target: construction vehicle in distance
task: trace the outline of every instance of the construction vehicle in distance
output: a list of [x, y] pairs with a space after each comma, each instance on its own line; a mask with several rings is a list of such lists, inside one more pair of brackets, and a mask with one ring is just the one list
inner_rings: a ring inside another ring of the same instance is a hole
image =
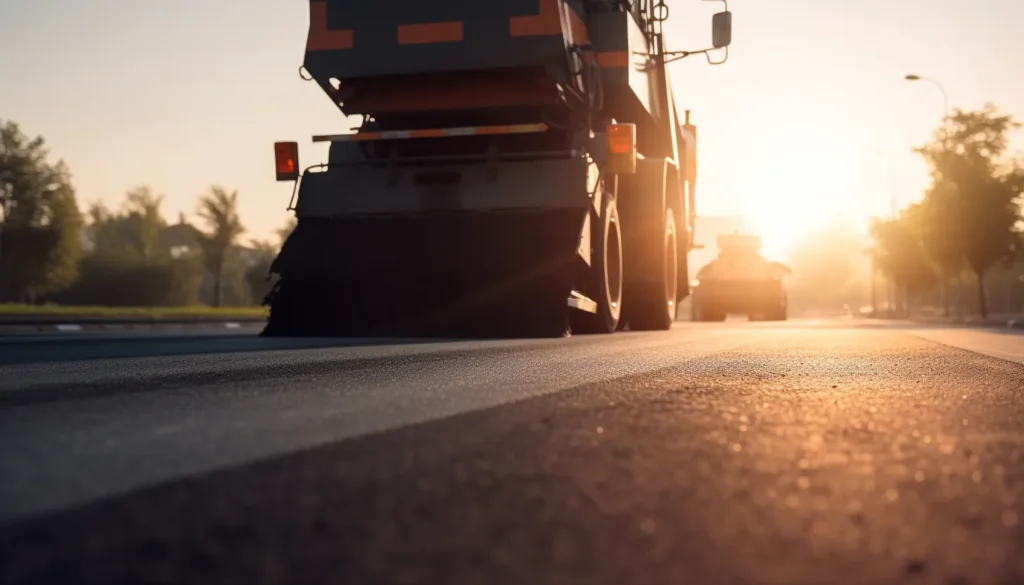
[[778, 321], [787, 319], [787, 294], [783, 280], [790, 272], [789, 268], [780, 263], [767, 261], [760, 253], [761, 241], [756, 235], [724, 234], [717, 237], [719, 253], [717, 257], [699, 270], [693, 283], [693, 294], [691, 300], [691, 318], [695, 321], [724, 321], [728, 315], [743, 314], [750, 320]]
[[[329, 143], [328, 161], [300, 172], [297, 142], [275, 142], [277, 179], [292, 182], [297, 225], [270, 268], [276, 281], [265, 302], [271, 308], [264, 336], [564, 336], [572, 332], [610, 333], [620, 329], [665, 330], [675, 321], [678, 302], [689, 294], [687, 255], [693, 244], [696, 167], [696, 128], [678, 114], [667, 63], [689, 56], [704, 55], [712, 65], [725, 62], [732, 36], [728, 5], [712, 19], [713, 48], [697, 51], [668, 51], [662, 28], [670, 12], [664, 0], [309, 0], [310, 20], [303, 76], [314, 81], [345, 116], [362, 119], [354, 133], [314, 136], [312, 141]], [[713, 61], [713, 51], [724, 48], [725, 60]]]

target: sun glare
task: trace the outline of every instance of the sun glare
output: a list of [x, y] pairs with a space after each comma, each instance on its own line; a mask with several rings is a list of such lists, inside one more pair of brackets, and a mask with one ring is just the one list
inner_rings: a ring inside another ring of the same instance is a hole
[[858, 156], [852, 147], [843, 143], [839, 133], [808, 132], [801, 135], [789, 134], [784, 142], [764, 149], [765, 156], [749, 165], [750, 174], [744, 215], [748, 216], [763, 241], [762, 253], [769, 259], [785, 261], [802, 236], [837, 220], [851, 225], [865, 223], [872, 207], [863, 200], [858, 200], [858, 194], [869, 188], [862, 173], [864, 156]]

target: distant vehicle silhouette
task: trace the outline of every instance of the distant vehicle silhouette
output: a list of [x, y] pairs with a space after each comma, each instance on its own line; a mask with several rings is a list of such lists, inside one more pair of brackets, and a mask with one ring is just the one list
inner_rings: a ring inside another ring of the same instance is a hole
[[781, 263], [768, 261], [760, 254], [761, 240], [757, 236], [736, 234], [718, 235], [717, 242], [719, 253], [717, 257], [699, 270], [692, 285], [693, 295], [691, 309], [693, 321], [723, 321], [731, 314], [745, 314], [751, 320], [781, 321], [788, 318], [787, 292], [783, 282], [785, 276], [791, 274], [790, 268]]

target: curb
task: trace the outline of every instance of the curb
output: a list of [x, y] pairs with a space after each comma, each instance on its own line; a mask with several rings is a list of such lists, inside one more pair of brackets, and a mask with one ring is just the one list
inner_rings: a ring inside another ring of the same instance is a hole
[[260, 328], [266, 323], [262, 320], [257, 321], [185, 322], [165, 322], [151, 321], [129, 322], [77, 322], [21, 323], [7, 324], [0, 322], [0, 334], [63, 333], [105, 332], [152, 331], [174, 331], [204, 329], [209, 330], [240, 330], [244, 328]]
[[958, 320], [928, 319], [912, 319], [908, 322], [924, 325], [933, 325], [982, 328], [1005, 327], [1011, 329], [1017, 329], [1024, 330], [1024, 318], [1019, 317], [1006, 320], [997, 319], [985, 320], [976, 319]]
[[266, 316], [249, 316], [226, 314], [221, 316], [217, 315], [208, 315], [182, 316], [168, 315], [164, 316], [148, 315], [78, 315], [72, 314], [60, 315], [9, 314], [0, 316], [0, 325], [15, 325], [22, 326], [68, 324], [119, 324], [123, 325], [132, 324], [221, 324], [226, 322], [243, 323], [266, 322]]

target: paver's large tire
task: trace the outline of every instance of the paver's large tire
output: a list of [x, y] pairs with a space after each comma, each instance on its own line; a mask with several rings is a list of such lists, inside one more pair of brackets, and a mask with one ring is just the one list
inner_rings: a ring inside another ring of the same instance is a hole
[[678, 291], [679, 249], [674, 214], [671, 209], [666, 209], [659, 241], [646, 242], [653, 247], [653, 253], [658, 254], [660, 270], [653, 278], [645, 279], [643, 283], [637, 283], [630, 286], [630, 294], [625, 301], [628, 314], [629, 326], [630, 330], [669, 330], [677, 317], [678, 305]]
[[620, 325], [622, 307], [623, 269], [622, 240], [621, 228], [616, 201], [613, 196], [605, 194], [602, 199], [602, 209], [599, 217], [592, 217], [591, 230], [591, 267], [587, 271], [582, 292], [597, 303], [597, 314], [574, 310], [571, 318], [571, 333], [594, 334], [614, 333]]

